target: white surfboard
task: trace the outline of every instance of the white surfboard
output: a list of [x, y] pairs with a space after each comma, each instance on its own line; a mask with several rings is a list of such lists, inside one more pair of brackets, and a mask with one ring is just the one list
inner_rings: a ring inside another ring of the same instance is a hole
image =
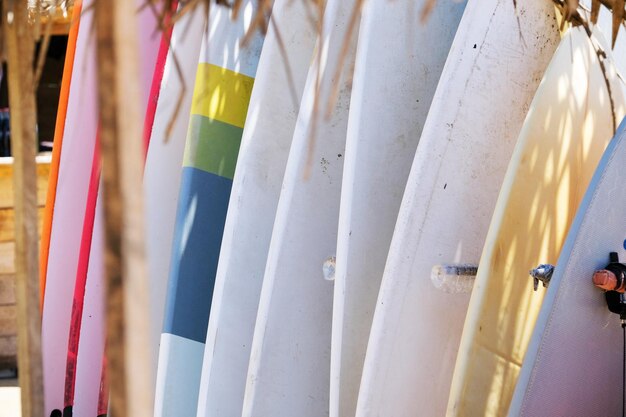
[[[328, 413], [329, 381], [333, 283], [324, 279], [321, 267], [327, 258], [335, 253], [344, 150], [350, 100], [352, 72], [357, 34], [353, 32], [348, 54], [341, 59], [341, 48], [349, 27], [348, 22], [356, 1], [328, 0], [324, 15], [321, 38], [317, 46], [319, 53], [311, 65], [293, 138], [273, 230], [254, 334], [243, 409], [243, 417], [263, 417], [322, 416]], [[337, 103], [329, 119], [323, 117], [328, 99], [336, 83], [338, 90]], [[322, 63], [319, 75], [319, 112], [314, 112], [314, 104], [319, 58]], [[334, 79], [337, 66], [343, 60], [343, 68], [340, 79]]]
[[316, 39], [316, 30], [310, 18], [308, 7], [302, 1], [279, 0], [274, 3], [268, 32], [265, 38], [243, 133], [224, 231], [207, 333], [198, 405], [198, 416], [241, 416], [251, 346], [262, 283], [277, 205], [301, 98]]
[[617, 252], [622, 263], [626, 260], [626, 175], [626, 123], [623, 122], [600, 162], [570, 229], [552, 277], [522, 366], [508, 416], [550, 416], [565, 415], [573, 417], [600, 416], [619, 416], [622, 410], [622, 391], [623, 335], [618, 315], [609, 312], [602, 291], [592, 285], [591, 280], [594, 271], [605, 267], [609, 260], [609, 252]]
[[469, 0], [441, 76], [423, 131], [407, 183], [387, 260], [368, 344], [357, 408], [357, 416], [440, 416], [445, 414], [453, 368], [469, 297], [467, 293], [451, 293], [437, 288], [431, 280], [433, 266], [443, 264], [477, 264], [501, 183], [524, 117], [540, 79], [558, 42], [558, 32], [548, 30], [555, 24], [553, 6], [541, 0], [517, 2], [517, 11], [509, 0]]
[[[151, 345], [154, 375], [156, 376], [159, 344], [163, 323], [167, 285], [179, 192], [183, 156], [192, 100], [193, 89], [202, 39], [206, 22], [206, 16], [202, 8], [197, 8], [191, 13], [187, 13], [175, 24], [172, 34], [170, 50], [167, 56], [144, 171], [144, 189], [146, 225], [146, 255], [149, 279], [151, 318]], [[173, 56], [177, 59], [182, 73], [177, 72]], [[167, 136], [167, 128], [174, 119], [170, 136]]]
[[[623, 117], [626, 106], [625, 89], [613, 66], [610, 50], [603, 48], [606, 55], [602, 60], [611, 88], [610, 96], [594, 45], [605, 45], [599, 36], [590, 41], [583, 28], [574, 28], [567, 32], [546, 71], [529, 110], [500, 192], [481, 258], [464, 328], [456, 364], [448, 409], [449, 415], [502, 416], [506, 414], [520, 369], [545, 292], [541, 287], [533, 292], [533, 281], [528, 272], [540, 264], [555, 264], [564, 242], [567, 232], [603, 152], [614, 133], [615, 123]], [[615, 108], [615, 120], [612, 113], [611, 100]]]
[[348, 126], [338, 234], [333, 312], [331, 360], [330, 417], [355, 415], [363, 364], [378, 292], [402, 196], [418, 142], [442, 70], [466, 2], [439, 1], [425, 24], [419, 23], [419, 13], [426, 2], [370, 0], [365, 6], [360, 29]]

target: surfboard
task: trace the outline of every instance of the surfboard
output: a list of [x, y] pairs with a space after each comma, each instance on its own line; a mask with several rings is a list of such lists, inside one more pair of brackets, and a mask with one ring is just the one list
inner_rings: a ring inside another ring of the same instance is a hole
[[[102, 286], [101, 265], [89, 265], [93, 261], [101, 264], [103, 260], [102, 245], [92, 248], [92, 241], [100, 181], [101, 165], [99, 147], [96, 139], [91, 169], [77, 268], [75, 272], [75, 283], [71, 315], [65, 377], [64, 402], [63, 415], [72, 416], [76, 390], [77, 383], [81, 386], [81, 396], [79, 401], [84, 409], [89, 409], [92, 416], [96, 413], [101, 374], [99, 367], [94, 367], [92, 363], [98, 363], [102, 359], [94, 353], [104, 354], [104, 325], [103, 308], [90, 310], [94, 307], [101, 306], [104, 295], [104, 287]], [[156, 45], [153, 38], [156, 28], [156, 18], [150, 10], [150, 16], [142, 11], [137, 17], [139, 26], [142, 30], [140, 41], [142, 52], [140, 79], [144, 85], [153, 78], [154, 73], [163, 72], [157, 67], [163, 67], [164, 61], [157, 62]], [[96, 285], [89, 283], [91, 288], [88, 309], [90, 314], [84, 314], [86, 295], [86, 289], [89, 277], [96, 280]], [[147, 89], [143, 93], [142, 105], [145, 111], [148, 104], [148, 93]], [[87, 349], [83, 348], [79, 355], [79, 345], [81, 341], [90, 347]], [[81, 370], [81, 380], [76, 379], [79, 366]], [[162, 33], [161, 37], [167, 37], [168, 33]], [[84, 337], [93, 338], [93, 340], [84, 340]], [[82, 329], [86, 329], [86, 335], [83, 335]], [[85, 315], [88, 320], [82, 322]]]
[[[450, 285], [440, 290], [430, 278], [435, 265], [450, 265], [457, 271], [463, 271], [467, 264], [477, 264], [502, 181], [526, 112], [543, 73], [558, 42], [558, 33], [548, 31], [555, 24], [553, 6], [543, 1], [518, 2], [516, 11], [513, 3], [505, 0], [469, 0], [444, 67], [422, 132], [400, 208], [385, 268], [368, 343], [357, 407], [357, 416], [439, 416], [445, 414], [453, 368], [469, 297], [463, 286]], [[449, 277], [444, 284], [456, 283]], [[510, 93], [514, 84], [515, 94]]]
[[315, 22], [311, 22], [308, 8], [304, 3], [287, 0], [279, 0], [274, 3], [270, 25], [263, 46], [242, 138], [224, 230], [207, 332], [197, 416], [241, 416], [251, 346], [264, 271], [281, 187], [302, 94], [316, 38]]
[[52, 221], [54, 210], [62, 144], [67, 112], [77, 40], [80, 23], [80, 15], [82, 8], [82, 0], [77, 0], [73, 5], [71, 23], [64, 63], [55, 130], [53, 141], [52, 158], [48, 183], [48, 191], [46, 197], [46, 206], [43, 218], [40, 245], [40, 306], [43, 310], [43, 299], [44, 299]]
[[[79, 343], [82, 335], [82, 324], [85, 296], [85, 292], [91, 261], [99, 255], [102, 262], [102, 254], [92, 253], [92, 240], [100, 180], [101, 165], [99, 144], [97, 139], [93, 153], [89, 187], [87, 191], [87, 196], [80, 248], [77, 269], [75, 273], [75, 286], [73, 295], [66, 363], [63, 416], [73, 416], [73, 411]], [[100, 327], [99, 331], [104, 334], [104, 328]], [[93, 388], [98, 386], [99, 378]], [[93, 249], [102, 250], [101, 246]], [[98, 368], [89, 367], [93, 370]]]
[[[174, 26], [170, 43], [171, 47], [167, 55], [153, 121], [150, 126], [150, 136], [144, 172], [144, 189], [146, 228], [146, 257], [149, 279], [151, 322], [151, 344], [155, 385], [159, 352], [159, 348], [165, 308], [166, 293], [171, 257], [177, 206], [180, 188], [181, 169], [192, 100], [193, 88], [204, 30], [206, 25], [206, 16], [201, 7], [192, 12], [184, 14]], [[173, 56], [175, 56], [181, 71], [179, 75]]]
[[[51, 229], [42, 319], [42, 356], [44, 379], [44, 406], [47, 417], [55, 410], [60, 413], [64, 405], [64, 393], [70, 322], [76, 274], [79, 259], [93, 156], [96, 139], [97, 124], [95, 38], [90, 35], [93, 22], [93, 13], [81, 15], [81, 21], [77, 37], [71, 84], [64, 128]], [[83, 9], [90, 8], [91, 0], [87, 0], [83, 2]]]
[[256, 7], [256, 1], [248, 0], [241, 4], [241, 11], [236, 20], [232, 22], [230, 9], [215, 6], [211, 9], [208, 32], [204, 36], [197, 70], [183, 162], [180, 190], [172, 251], [171, 269], [168, 286], [158, 368], [155, 407], [155, 416], [191, 416], [196, 413], [202, 365], [212, 293], [226, 214], [239, 147], [263, 39], [259, 34], [255, 34], [245, 48], [240, 43], [247, 31]]
[[[541, 264], [556, 263], [570, 225], [603, 152], [614, 132], [616, 119], [620, 120], [626, 109], [626, 99], [623, 83], [615, 73], [610, 52], [598, 33], [592, 42], [581, 28], [568, 30], [543, 77], [523, 126], [500, 193], [485, 243], [469, 307], [455, 369], [448, 411], [450, 415], [502, 416], [506, 414], [520, 369], [545, 292], [541, 287], [533, 292], [533, 280], [527, 272]], [[611, 88], [610, 97], [594, 45], [602, 45], [607, 57], [602, 59]], [[615, 116], [611, 113], [612, 103], [615, 107]]]
[[[97, 416], [98, 401], [102, 376], [102, 370], [99, 365], [103, 359], [105, 343], [104, 268], [104, 226], [102, 188], [100, 184], [96, 201], [90, 246], [88, 268], [85, 281], [82, 313], [79, 331], [80, 336], [77, 345], [74, 375], [75, 384], [73, 388], [72, 409], [73, 416]], [[67, 385], [68, 381], [66, 377], [66, 399], [69, 393]]]
[[626, 258], [626, 231], [623, 226], [626, 215], [626, 181], [623, 168], [626, 163], [626, 123], [622, 122], [618, 132], [605, 151], [570, 229], [546, 293], [519, 376], [509, 411], [509, 416], [532, 416], [563, 415], [578, 417], [594, 415], [619, 416], [622, 410], [622, 389], [623, 335], [618, 316], [609, 312], [602, 292], [590, 284], [594, 270], [603, 268], [608, 262], [610, 252], [617, 252], [622, 263]]
[[[254, 333], [242, 415], [246, 417], [261, 416], [316, 416], [327, 415], [329, 408], [329, 380], [333, 282], [323, 279], [322, 266], [327, 257], [335, 254], [344, 151], [350, 101], [352, 75], [357, 35], [356, 30], [357, 18], [351, 34], [349, 22], [357, 1], [331, 0], [326, 5], [318, 49], [308, 75], [286, 167], [270, 245]], [[336, 106], [328, 113], [326, 106], [336, 84], [338, 91]], [[351, 36], [348, 51], [343, 58], [341, 49], [346, 36]], [[337, 72], [338, 65], [343, 65], [341, 72]], [[316, 107], [316, 90], [319, 94]], [[326, 119], [322, 114], [330, 114]]]
[[[346, 144], [338, 233], [332, 327], [330, 393], [330, 417], [354, 416], [369, 333], [385, 264], [402, 196], [418, 142], [445, 61], [466, 3], [438, 2], [425, 25], [417, 22], [425, 2], [372, 0], [365, 5], [359, 35]], [[381, 102], [388, 108], [394, 111], [381, 111]], [[385, 169], [371, 169], [377, 165]]]

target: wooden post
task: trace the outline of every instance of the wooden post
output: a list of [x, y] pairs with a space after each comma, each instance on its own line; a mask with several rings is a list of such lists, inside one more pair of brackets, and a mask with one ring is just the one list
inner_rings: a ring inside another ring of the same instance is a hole
[[33, 28], [28, 22], [27, 0], [3, 0], [3, 22], [7, 53], [11, 135], [14, 160], [14, 169], [15, 241], [16, 295], [18, 334], [18, 365], [23, 417], [43, 417], [43, 380], [41, 356], [41, 329], [39, 303], [37, 191], [36, 158], [37, 147], [36, 132], [36, 112], [33, 70], [34, 48]]
[[140, 90], [138, 58], [136, 11], [135, 2], [124, 0], [95, 0], [97, 43], [99, 98], [101, 125], [100, 136], [103, 159], [103, 186], [106, 244], [105, 265], [106, 269], [107, 353], [110, 394], [109, 410], [112, 417], [152, 417], [153, 391], [150, 365], [148, 295], [144, 261], [144, 247], [142, 194], [143, 145], [142, 138], [143, 115], [140, 111]]

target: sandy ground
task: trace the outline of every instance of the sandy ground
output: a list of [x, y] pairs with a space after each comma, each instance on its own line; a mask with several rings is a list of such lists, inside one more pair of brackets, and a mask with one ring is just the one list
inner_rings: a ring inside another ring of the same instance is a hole
[[0, 417], [21, 417], [20, 391], [16, 380], [0, 380]]

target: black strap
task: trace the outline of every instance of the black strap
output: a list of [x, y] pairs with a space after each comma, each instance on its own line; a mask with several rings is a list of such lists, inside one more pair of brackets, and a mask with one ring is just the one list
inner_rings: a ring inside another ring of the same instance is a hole
[[615, 272], [614, 273], [617, 279], [617, 282], [615, 288], [616, 290], [621, 289], [623, 284], [624, 284], [624, 274], [621, 268], [617, 267], [615, 268], [610, 268], [611, 272]]
[[622, 321], [622, 330], [624, 334], [624, 360], [622, 363], [622, 417], [626, 417], [626, 322]]

